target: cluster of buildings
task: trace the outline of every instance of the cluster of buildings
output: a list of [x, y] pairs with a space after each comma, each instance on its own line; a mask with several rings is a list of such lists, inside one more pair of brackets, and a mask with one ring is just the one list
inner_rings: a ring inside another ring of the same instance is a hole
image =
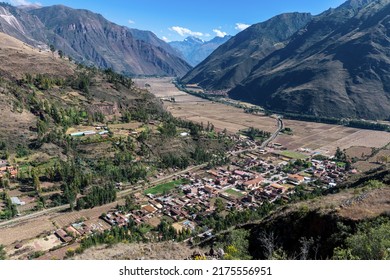
[[66, 227], [58, 229], [53, 233], [63, 242], [68, 243], [75, 239], [92, 234], [93, 232], [102, 231], [107, 228], [101, 223], [90, 223], [88, 224], [84, 222], [78, 222], [70, 225]]
[[75, 137], [90, 136], [99, 135], [104, 138], [105, 137], [107, 137], [109, 133], [109, 131], [107, 127], [95, 127], [95, 130], [81, 131], [69, 134], [70, 136]]
[[[298, 161], [275, 153], [261, 151], [248, 153], [234, 161], [231, 165], [208, 171], [203, 174], [190, 174], [182, 175], [191, 180], [189, 184], [179, 186], [176, 191], [164, 196], [158, 196], [148, 195], [150, 205], [145, 206], [151, 210], [147, 215], [166, 215], [177, 221], [184, 219], [195, 220], [196, 216], [193, 210], [199, 215], [206, 215], [216, 210], [213, 201], [217, 198], [223, 199], [225, 206], [225, 210], [252, 208], [260, 206], [266, 201], [271, 203], [281, 199], [289, 202], [291, 195], [295, 194], [297, 186], [301, 186], [309, 191], [315, 188], [331, 188], [344, 181], [349, 174], [357, 171], [353, 170], [348, 171], [341, 165], [331, 160], [317, 160], [309, 158], [298, 164], [294, 164]], [[139, 222], [143, 222], [144, 216], [137, 216]]]
[[[110, 227], [115, 226], [126, 226], [130, 220], [138, 225], [147, 224], [156, 226], [163, 220], [171, 221], [174, 228], [179, 231], [185, 229], [192, 231], [196, 229], [199, 216], [203, 217], [215, 212], [222, 205], [216, 203], [217, 199], [223, 200], [223, 211], [250, 209], [257, 208], [265, 202], [271, 203], [281, 199], [288, 202], [298, 187], [310, 190], [314, 188], [329, 188], [334, 187], [346, 178], [351, 171], [346, 171], [344, 167], [331, 160], [317, 160], [309, 158], [297, 164], [297, 160], [286, 157], [268, 150], [264, 152], [259, 150], [245, 153], [234, 157], [231, 164], [215, 169], [192, 173], [188, 172], [177, 176], [173, 179], [187, 182], [173, 188], [169, 193], [160, 194], [140, 193], [134, 194], [134, 205], [133, 210], [125, 212], [114, 210], [101, 216], [101, 222]], [[92, 229], [82, 224], [73, 224], [67, 228], [59, 230], [55, 234], [64, 242], [69, 242], [70, 238], [81, 236], [90, 233], [97, 229]]]
[[17, 177], [18, 173], [18, 167], [16, 166], [10, 165], [8, 161], [6, 160], [0, 160], [0, 179], [7, 177], [11, 179], [15, 179]]

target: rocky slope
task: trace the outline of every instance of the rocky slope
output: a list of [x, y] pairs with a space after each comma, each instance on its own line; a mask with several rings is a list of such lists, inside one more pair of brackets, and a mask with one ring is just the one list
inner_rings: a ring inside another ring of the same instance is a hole
[[229, 93], [231, 97], [252, 102], [276, 111], [300, 113], [333, 117], [346, 117], [372, 119], [385, 119], [390, 117], [390, 71], [389, 33], [390, 27], [390, 1], [386, 0], [376, 1], [348, 1], [337, 9], [328, 11], [316, 17], [307, 25], [305, 29], [295, 34], [286, 47], [262, 59], [243, 82]]
[[196, 83], [207, 89], [219, 90], [220, 89], [230, 89], [239, 83], [249, 75], [252, 70], [258, 63], [262, 59], [274, 51], [284, 46], [288, 40], [295, 32], [303, 27], [309, 22], [312, 17], [310, 14], [303, 13], [292, 13], [277, 16], [265, 22], [256, 24], [246, 29], [235, 36], [215, 50], [211, 55], [181, 79], [183, 83]]
[[145, 41], [136, 39], [128, 28], [117, 25], [108, 21], [101, 16], [86, 10], [76, 10], [62, 6], [51, 6], [33, 10], [30, 13], [37, 16], [43, 23], [49, 31], [49, 40], [58, 48], [73, 56], [93, 63], [100, 67], [106, 68], [111, 67], [116, 71], [128, 74], [157, 75], [161, 75], [180, 76], [187, 72], [190, 68], [186, 62], [159, 46], [155, 46]]
[[18, 8], [5, 4], [0, 4], [0, 30], [31, 45], [47, 48], [47, 44], [53, 44], [57, 50], [61, 50], [67, 55], [81, 62], [103, 68], [112, 68], [118, 72], [133, 75], [155, 75], [182, 76], [191, 68], [179, 55], [173, 48], [150, 32], [130, 29], [110, 22], [100, 15], [86, 10], [77, 10], [62, 6]]
[[36, 17], [32, 15], [27, 14], [25, 11], [4, 3], [0, 3], [0, 31], [20, 40], [28, 44], [37, 46], [41, 44], [43, 48], [46, 44], [45, 28], [41, 21]]

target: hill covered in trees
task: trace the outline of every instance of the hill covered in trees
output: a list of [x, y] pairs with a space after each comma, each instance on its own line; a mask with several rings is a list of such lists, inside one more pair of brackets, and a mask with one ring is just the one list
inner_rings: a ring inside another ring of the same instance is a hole
[[[174, 118], [164, 110], [160, 101], [147, 91], [136, 88], [131, 79], [115, 72], [111, 69], [99, 69], [78, 64], [53, 53], [41, 52], [5, 34], [0, 34], [2, 38], [0, 42], [2, 62], [0, 69], [2, 76], [0, 80], [0, 114], [3, 126], [0, 136], [0, 156], [11, 166], [17, 166], [18, 172], [16, 178], [8, 175], [1, 178], [1, 187], [5, 190], [18, 189], [36, 198], [38, 202], [35, 210], [69, 204], [72, 210], [93, 207], [111, 202], [116, 199], [115, 183], [121, 182], [134, 184], [146, 180], [157, 173], [174, 168], [185, 168], [190, 165], [208, 162], [216, 159], [213, 155], [223, 155], [225, 150], [232, 144], [225, 134], [206, 132], [206, 127]], [[18, 214], [10, 209], [7, 219]], [[188, 131], [188, 137], [179, 136], [182, 131]]]

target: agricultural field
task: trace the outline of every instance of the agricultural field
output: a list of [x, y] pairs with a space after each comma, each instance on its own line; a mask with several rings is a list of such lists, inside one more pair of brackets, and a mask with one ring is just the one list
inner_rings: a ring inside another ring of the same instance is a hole
[[[357, 129], [336, 125], [289, 120], [284, 120], [284, 126], [292, 129], [292, 135], [288, 135], [282, 134], [277, 137], [275, 141], [281, 144], [289, 150], [306, 149], [313, 151], [317, 151], [329, 155], [333, 155], [339, 146], [342, 150], [352, 147], [373, 148], [381, 148], [390, 143], [390, 133], [386, 132]], [[366, 152], [365, 148], [362, 152]]]
[[280, 152], [281, 155], [292, 159], [299, 159], [303, 160], [309, 157], [305, 155], [297, 152], [291, 151], [285, 150], [287, 151], [284, 151]]
[[[171, 83], [171, 78], [150, 78], [136, 80], [136, 84], [145, 88], [145, 83], [150, 86], [146, 88], [161, 99], [166, 98], [175, 97], [175, 102], [164, 101], [165, 106], [174, 116], [200, 123], [206, 124], [210, 122], [215, 126], [216, 130], [220, 130], [227, 129], [227, 132], [236, 133], [249, 127], [253, 127], [270, 132], [274, 132], [277, 128], [277, 123], [275, 119], [271, 117], [247, 114], [241, 109], [199, 98], [180, 91]], [[333, 155], [339, 146], [342, 150], [360, 146], [360, 157], [362, 152], [366, 155], [371, 148], [381, 148], [390, 143], [390, 133], [379, 131], [375, 131], [352, 128], [336, 125], [290, 120], [284, 120], [284, 126], [292, 129], [292, 135], [280, 134], [273, 142], [281, 144], [290, 151], [305, 150], [312, 152], [319, 152], [326, 155]], [[353, 151], [354, 154], [359, 151]]]
[[354, 162], [353, 167], [354, 167], [358, 170], [362, 172], [364, 172], [380, 167], [381, 165], [374, 162], [364, 161], [359, 161], [355, 163]]
[[387, 163], [390, 162], [390, 150], [388, 149], [385, 149], [381, 150], [376, 154], [372, 157], [371, 156], [370, 161], [374, 162], [381, 161], [381, 162], [386, 161]]
[[179, 91], [171, 82], [170, 78], [166, 78], [162, 79], [146, 79], [138, 80], [137, 84], [143, 84], [147, 83], [151, 85], [149, 89], [156, 97], [163, 98], [175, 97], [175, 102], [164, 102], [165, 107], [171, 112], [173, 116], [199, 123], [203, 123], [206, 126], [208, 122], [212, 123], [217, 131], [221, 131], [226, 128], [228, 132], [235, 133], [250, 127], [254, 127], [264, 131], [273, 132], [277, 129], [277, 123], [275, 119], [265, 116], [256, 116], [247, 114], [241, 109], [219, 103], [214, 102], [190, 95], [184, 92]]
[[134, 121], [129, 122], [131, 123], [112, 124], [108, 125], [109, 130], [113, 132], [115, 136], [116, 135], [129, 135], [129, 132], [132, 131], [138, 131], [143, 125], [142, 123]]
[[134, 82], [136, 86], [142, 89], [146, 89], [152, 93], [159, 98], [167, 97], [171, 97], [183, 95], [188, 95], [185, 93], [180, 91], [171, 83], [173, 78], [157, 78], [137, 79], [133, 79]]
[[364, 160], [368, 158], [372, 155], [373, 151], [373, 149], [368, 147], [360, 146], [355, 146], [348, 148], [346, 151], [346, 155], [350, 158], [355, 158], [360, 160]]
[[[246, 114], [242, 109], [202, 99], [180, 91], [172, 84], [170, 78], [159, 79], [154, 77], [153, 79], [141, 79], [137, 80], [137, 84], [141, 86], [147, 84], [151, 85], [147, 89], [160, 98], [175, 97], [175, 102], [164, 102], [165, 106], [174, 116], [200, 123], [206, 124], [210, 121], [218, 131], [226, 128], [228, 132], [235, 133], [250, 127], [254, 127], [265, 131], [274, 132], [277, 128], [276, 120], [270, 117]], [[275, 141], [281, 144], [289, 150], [306, 149], [314, 151], [318, 151], [325, 154], [333, 155], [337, 148], [347, 149], [353, 146], [360, 146], [368, 148], [381, 148], [390, 142], [390, 133], [358, 129], [335, 125], [289, 120], [284, 120], [284, 126], [292, 129], [292, 135], [282, 134], [277, 137]]]

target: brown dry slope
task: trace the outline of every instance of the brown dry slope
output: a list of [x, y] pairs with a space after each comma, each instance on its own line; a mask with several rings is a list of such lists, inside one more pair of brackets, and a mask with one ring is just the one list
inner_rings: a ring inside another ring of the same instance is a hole
[[16, 89], [15, 85], [4, 84], [2, 79], [7, 78], [12, 80], [17, 79], [22, 79], [27, 73], [34, 75], [38, 73], [45, 73], [59, 77], [65, 77], [74, 74], [75, 65], [65, 60], [60, 59], [47, 52], [42, 52], [4, 33], [0, 33], [0, 121], [0, 139], [10, 143], [15, 142], [25, 142], [35, 135], [28, 128], [36, 126], [36, 117], [27, 110], [22, 109], [20, 105], [18, 105], [20, 100], [15, 99], [15, 95], [10, 92]]
[[[168, 242], [164, 242], [160, 243], [138, 244], [118, 244], [112, 247], [102, 246], [86, 250], [83, 254], [77, 256], [73, 259], [78, 260], [183, 260], [188, 258], [191, 256], [195, 249], [192, 249], [185, 245], [180, 243]], [[196, 251], [200, 251], [197, 248]]]
[[16, 78], [22, 78], [27, 73], [31, 74], [42, 73], [47, 73], [49, 74], [63, 77], [72, 74], [75, 67], [75, 65], [70, 63], [65, 63], [66, 60], [60, 59], [49, 52], [41, 51], [18, 40], [4, 33], [0, 33], [0, 71], [1, 75], [11, 75]]
[[[345, 233], [348, 229], [353, 231], [359, 223], [372, 220], [382, 216], [388, 216], [390, 212], [390, 192], [388, 176], [389, 170], [383, 170], [365, 177], [361, 177], [356, 181], [351, 182], [350, 187], [356, 186], [352, 189], [342, 190], [339, 193], [313, 199], [286, 206], [275, 212], [259, 223], [246, 226], [246, 229], [250, 230], [251, 235], [250, 240], [250, 250], [255, 257], [261, 259], [265, 257], [261, 241], [259, 236], [272, 233], [275, 238], [275, 243], [282, 247], [294, 259], [299, 256], [303, 240], [313, 238], [315, 250], [312, 251], [309, 258], [318, 259], [328, 259], [333, 257], [335, 248], [343, 245], [345, 237]], [[379, 179], [381, 176], [386, 182], [382, 187], [378, 188], [373, 187], [375, 183], [370, 184], [368, 181], [374, 178]]]

